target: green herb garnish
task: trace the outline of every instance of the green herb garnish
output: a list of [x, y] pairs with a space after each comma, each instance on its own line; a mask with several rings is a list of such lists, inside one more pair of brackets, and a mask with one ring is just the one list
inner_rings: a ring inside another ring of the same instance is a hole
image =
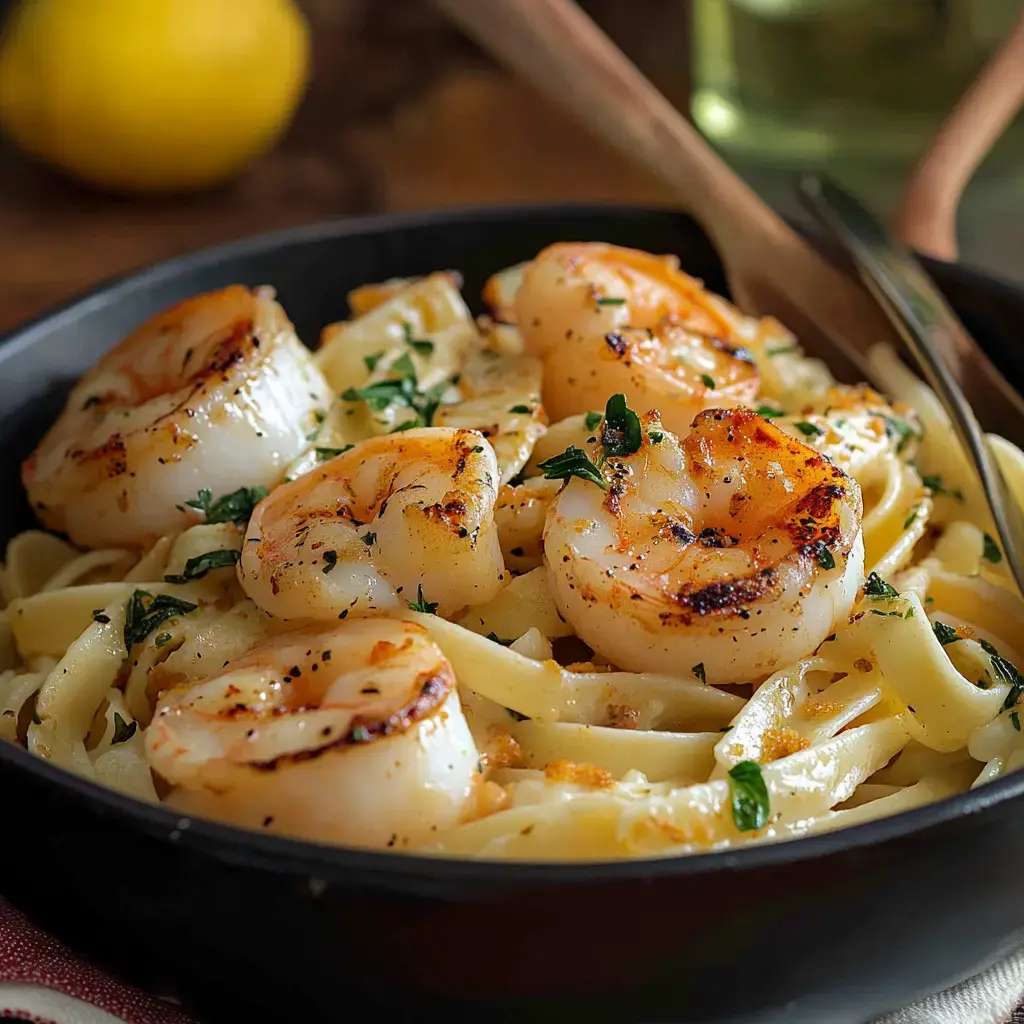
[[518, 404], [508, 408], [510, 413], [528, 414], [532, 411], [528, 405]]
[[990, 657], [993, 673], [998, 680], [1009, 685], [1010, 689], [1000, 710], [1009, 710], [1015, 706], [1024, 690], [1024, 678], [1013, 663], [1002, 657], [994, 646], [986, 640], [980, 639], [977, 642]]
[[706, 677], [705, 667], [703, 662], [693, 665], [691, 671], [704, 685], [707, 682]]
[[715, 381], [710, 375], [706, 374], [701, 374], [701, 379], [706, 388], [711, 389], [715, 389]]
[[808, 437], [823, 435], [825, 431], [815, 424], [805, 421], [799, 421], [792, 424], [796, 429], [805, 436]]
[[255, 487], [242, 487], [213, 501], [211, 490], [201, 488], [196, 499], [188, 500], [185, 504], [204, 513], [207, 524], [213, 524], [230, 522], [242, 528], [247, 524], [255, 507], [269, 492], [269, 488], [259, 486]]
[[427, 614], [434, 614], [439, 604], [429, 602], [424, 599], [422, 584], [418, 587], [417, 601], [406, 601], [411, 610]]
[[655, 445], [659, 444], [663, 441], [665, 434], [661, 431], [651, 430], [648, 435], [651, 444]]
[[155, 637], [154, 643], [157, 648], [161, 648], [171, 641], [173, 635], [169, 632], [162, 632]]
[[625, 304], [626, 300], [625, 298], [617, 297], [602, 297], [597, 297], [596, 301], [599, 306], [617, 306]]
[[114, 733], [111, 741], [111, 745], [123, 743], [127, 741], [133, 737], [137, 730], [137, 722], [134, 720], [127, 724], [118, 712], [114, 712]]
[[643, 441], [643, 432], [639, 417], [636, 412], [628, 408], [625, 396], [620, 393], [610, 397], [606, 405], [602, 435], [603, 452], [606, 457], [622, 457], [634, 454], [640, 449]]
[[899, 596], [899, 592], [876, 573], [872, 572], [869, 575], [865, 584], [865, 597], [873, 599], [891, 599]]
[[411, 347], [417, 354], [425, 356], [431, 354], [434, 350], [434, 345], [433, 341], [422, 339], [418, 339], [413, 336], [412, 326], [407, 322], [403, 321], [403, 336], [405, 343]]
[[921, 505], [920, 503], [916, 503], [910, 508], [910, 513], [905, 520], [903, 524], [903, 529], [906, 530], [916, 521]]
[[318, 462], [322, 463], [330, 460], [352, 449], [355, 444], [349, 444], [341, 448], [317, 447], [314, 450]]
[[306, 436], [306, 441], [314, 441], [318, 435], [325, 419], [327, 414], [317, 409], [314, 413], [314, 428]]
[[766, 353], [769, 357], [773, 357], [791, 353], [798, 351], [798, 346], [795, 344], [789, 344], [791, 345], [768, 347]]
[[593, 463], [585, 452], [570, 444], [564, 452], [538, 464], [545, 478], [568, 480], [574, 476], [594, 483], [608, 491], [608, 485], [597, 466]]
[[377, 534], [371, 531], [363, 535], [361, 539], [367, 546], [372, 545], [376, 543]]
[[393, 404], [411, 408], [418, 415], [419, 425], [430, 426], [442, 395], [449, 384], [446, 380], [424, 391], [418, 389], [415, 370], [409, 354], [405, 353], [390, 367], [390, 372], [400, 376], [370, 384], [361, 388], [347, 388], [341, 395], [342, 400], [351, 402], [365, 401], [373, 412], [379, 412]]
[[922, 478], [922, 485], [930, 490], [934, 496], [946, 495], [962, 503], [965, 500], [962, 491], [958, 489], [952, 490], [948, 489], [944, 486], [941, 475], [924, 475]]
[[147, 591], [135, 590], [129, 599], [126, 609], [124, 632], [125, 647], [129, 652], [133, 646], [143, 640], [155, 629], [164, 622], [173, 617], [187, 614], [195, 610], [198, 605], [163, 594], [154, 596]]
[[982, 554], [984, 559], [993, 564], [998, 564], [1002, 559], [1002, 553], [997, 543], [988, 533], [983, 534], [983, 550]]
[[815, 557], [820, 567], [825, 570], [830, 570], [834, 568], [836, 563], [833, 554], [824, 542], [819, 541], [816, 545], [815, 550]]
[[732, 797], [732, 814], [735, 825], [740, 832], [755, 831], [761, 828], [767, 823], [770, 811], [769, 796], [760, 765], [756, 761], [747, 760], [738, 763], [728, 772]]
[[756, 410], [756, 414], [766, 418], [776, 418], [784, 415], [784, 411], [768, 405], [761, 405]]
[[933, 632], [939, 643], [943, 646], [959, 641], [961, 637], [954, 628], [943, 622], [937, 620], [932, 623]]
[[908, 422], [902, 418], [880, 414], [885, 426], [885, 432], [890, 439], [900, 438], [896, 448], [896, 453], [902, 453], [909, 443], [920, 436]]
[[381, 411], [393, 403], [411, 406], [416, 393], [415, 378], [407, 376], [402, 378], [380, 381], [361, 388], [348, 388], [340, 395], [344, 401], [365, 401], [373, 412]]
[[585, 424], [588, 431], [594, 430], [600, 423], [603, 417], [601, 412], [586, 412], [585, 419]]
[[324, 565], [321, 573], [328, 574], [336, 567], [338, 560], [338, 556], [336, 551], [332, 549], [328, 549], [322, 553], [322, 558]]
[[1019, 719], [1019, 713], [1016, 711], [1012, 711], [1009, 717], [1011, 724], [1015, 731], [1019, 732], [1021, 731], [1021, 727]]
[[175, 584], [180, 584], [205, 577], [211, 570], [236, 565], [240, 558], [240, 552], [235, 549], [221, 549], [210, 551], [188, 559], [182, 573], [165, 575], [164, 581]]
[[373, 372], [381, 359], [383, 358], [384, 354], [383, 352], [379, 352], [373, 355], [364, 356], [363, 360], [369, 372]]

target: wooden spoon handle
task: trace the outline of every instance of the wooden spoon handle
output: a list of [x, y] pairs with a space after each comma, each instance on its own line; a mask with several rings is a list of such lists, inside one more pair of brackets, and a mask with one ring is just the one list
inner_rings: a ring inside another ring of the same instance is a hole
[[708, 146], [697, 132], [572, 0], [439, 0], [440, 7], [461, 27], [550, 98], [560, 101], [598, 134], [650, 170], [675, 190], [687, 211], [698, 216], [720, 249], [733, 232], [749, 233], [752, 228], [785, 239], [791, 231]]
[[940, 259], [955, 260], [958, 255], [956, 216], [962, 194], [975, 171], [1024, 101], [1024, 16], [1023, 12], [1012, 31], [945, 121], [925, 155], [914, 170], [893, 221], [895, 232], [910, 246]]

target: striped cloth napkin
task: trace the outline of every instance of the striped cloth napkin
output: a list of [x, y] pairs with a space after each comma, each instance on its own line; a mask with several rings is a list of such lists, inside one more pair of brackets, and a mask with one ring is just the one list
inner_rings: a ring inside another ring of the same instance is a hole
[[[26, 1021], [35, 1024], [195, 1024], [177, 1006], [114, 980], [71, 953], [68, 949], [30, 924], [25, 917], [0, 898], [0, 1020]], [[878, 1020], [875, 1024], [1024, 1024], [1024, 949], [974, 979]]]

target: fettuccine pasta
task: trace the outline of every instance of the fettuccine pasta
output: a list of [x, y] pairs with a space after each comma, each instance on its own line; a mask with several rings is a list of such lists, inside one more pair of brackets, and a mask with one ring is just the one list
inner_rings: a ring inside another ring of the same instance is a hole
[[[1024, 601], [1006, 568], [981, 488], [936, 397], [883, 345], [868, 354], [884, 392], [839, 383], [775, 320], [748, 317], [680, 271], [677, 260], [601, 244], [560, 243], [491, 279], [484, 293], [492, 315], [473, 320], [451, 272], [364, 286], [349, 295], [351, 319], [326, 326], [316, 353], [305, 350], [270, 289], [230, 288], [183, 302], [135, 329], [77, 383], [62, 414], [25, 465], [22, 479], [42, 525], [10, 539], [0, 571], [0, 737], [76, 774], [140, 799], [265, 832], [373, 849], [495, 859], [588, 860], [673, 856], [796, 838], [894, 814], [968, 790], [1024, 765], [1021, 720]], [[1024, 455], [1005, 438], [991, 439], [1013, 492], [1024, 501]]]

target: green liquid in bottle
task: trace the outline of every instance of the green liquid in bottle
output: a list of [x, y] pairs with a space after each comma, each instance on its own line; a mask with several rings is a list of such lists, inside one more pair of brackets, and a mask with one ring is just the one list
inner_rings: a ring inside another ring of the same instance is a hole
[[[691, 111], [697, 126], [724, 152], [745, 162], [810, 168], [861, 163], [905, 173], [923, 151], [943, 119], [1011, 27], [1020, 10], [1019, 0], [694, 0], [694, 88]], [[988, 165], [1019, 161], [1024, 140], [1012, 130]]]

